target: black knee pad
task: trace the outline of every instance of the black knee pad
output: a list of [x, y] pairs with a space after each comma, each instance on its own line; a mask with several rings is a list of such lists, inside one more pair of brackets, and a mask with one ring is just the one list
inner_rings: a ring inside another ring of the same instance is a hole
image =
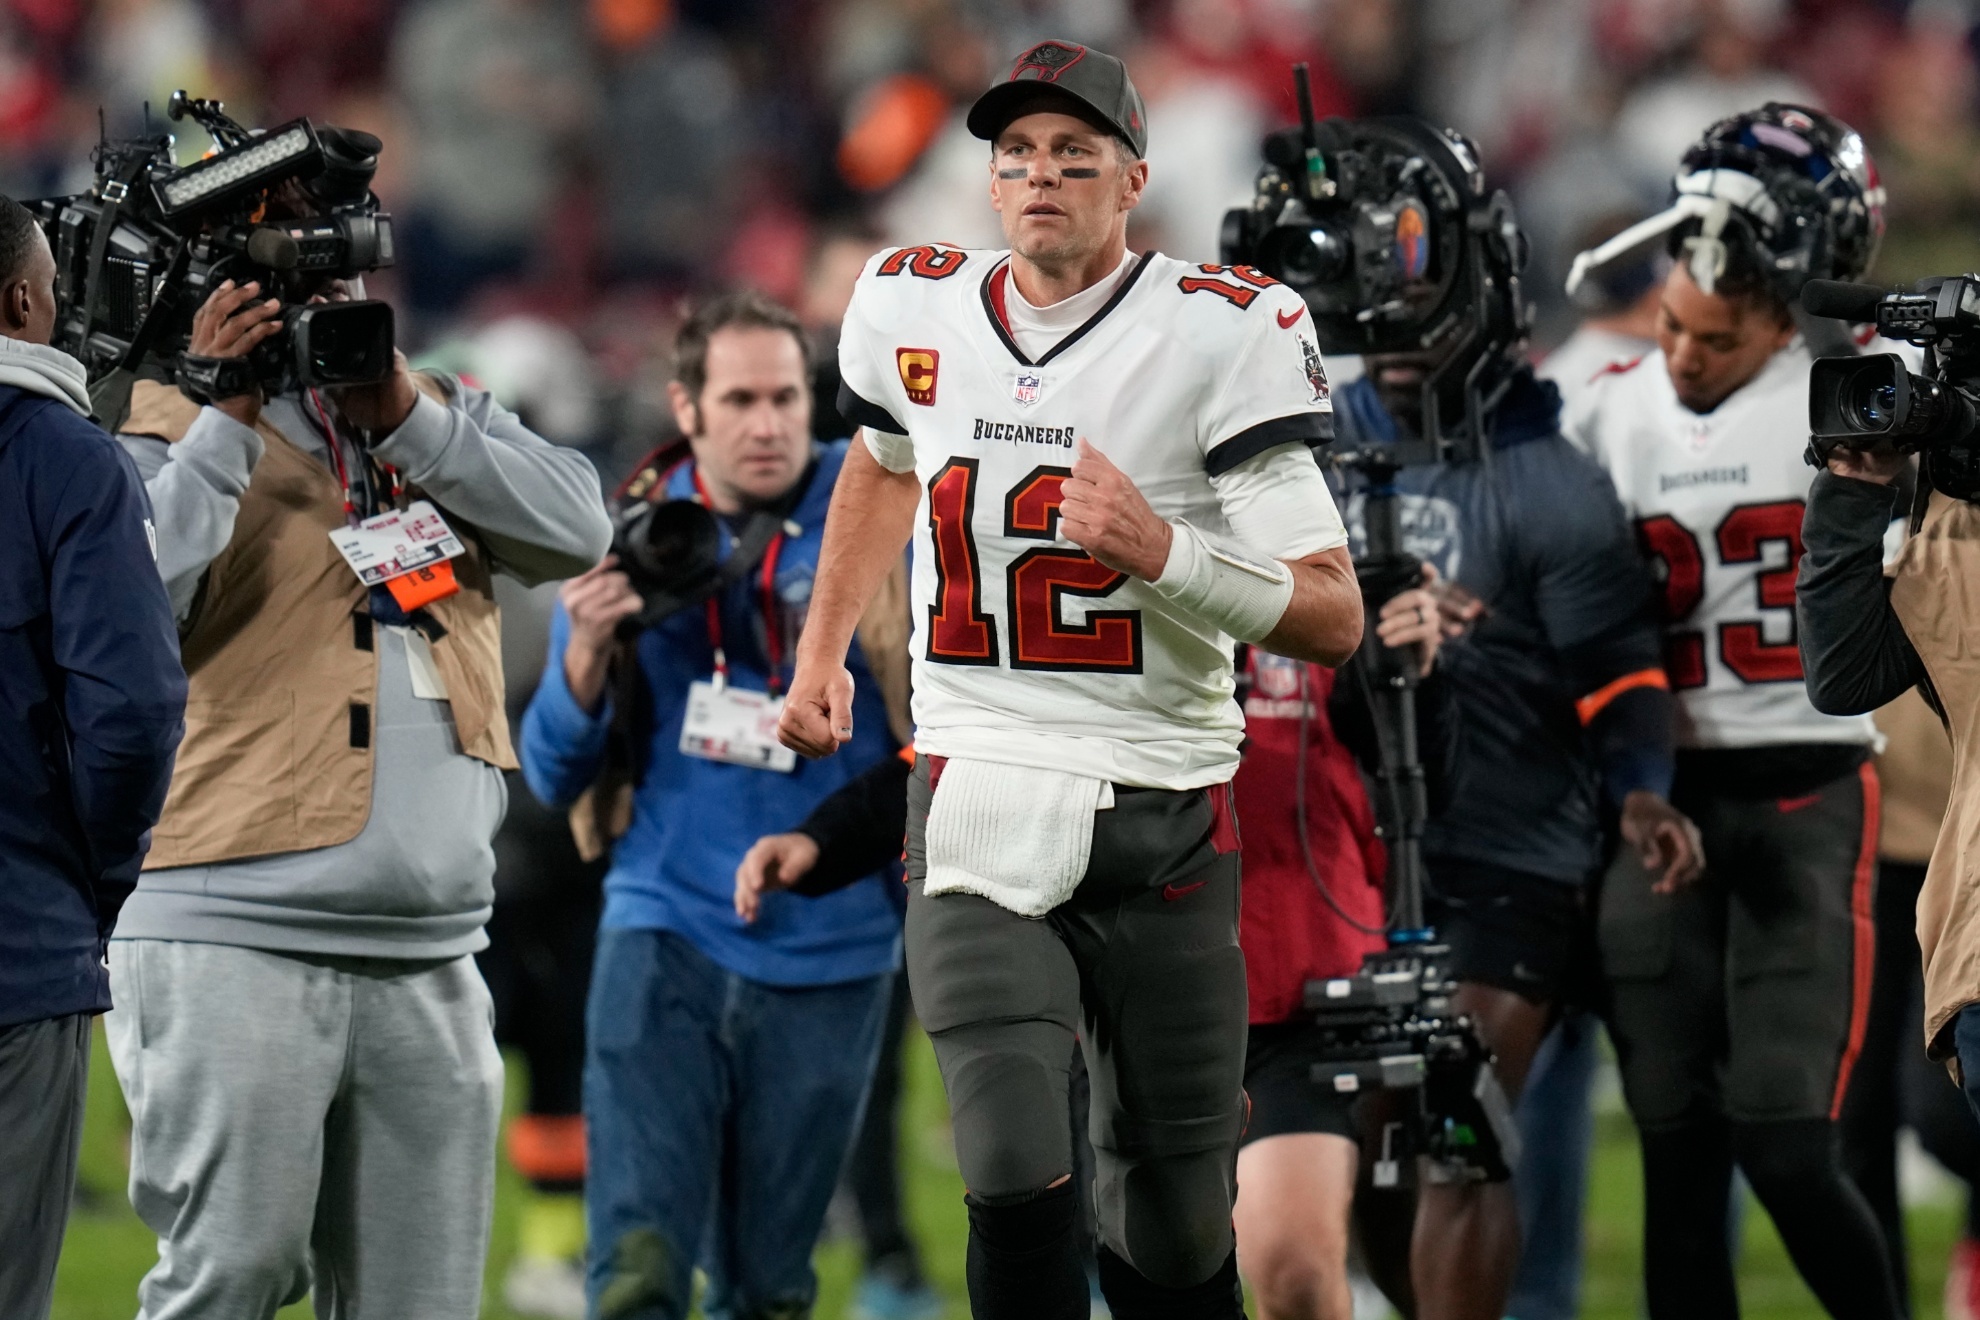
[[1172, 1288], [1155, 1283], [1103, 1244], [1097, 1251], [1097, 1264], [1101, 1289], [1116, 1320], [1244, 1320], [1242, 1287], [1238, 1273], [1235, 1249], [1208, 1279], [1186, 1287]]
[[1235, 1158], [1244, 1112], [1242, 1097], [1237, 1097], [1227, 1112], [1195, 1120], [1156, 1122], [1119, 1112], [1095, 1123], [1096, 1203], [1101, 1238], [1125, 1261], [1133, 1261], [1152, 1283], [1170, 1289], [1190, 1288], [1213, 1276], [1233, 1249], [1231, 1219], [1235, 1198]]
[[1071, 1178], [1041, 1191], [989, 1198], [966, 1194], [970, 1230], [966, 1270], [972, 1312], [976, 1320], [1084, 1320], [1091, 1308], [1077, 1230], [1078, 1201]]

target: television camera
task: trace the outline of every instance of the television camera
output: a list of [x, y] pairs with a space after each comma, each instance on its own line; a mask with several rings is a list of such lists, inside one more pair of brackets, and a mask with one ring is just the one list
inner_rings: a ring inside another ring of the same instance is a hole
[[1802, 294], [1803, 309], [1810, 315], [1872, 325], [1885, 339], [1908, 342], [1924, 349], [1923, 373], [1911, 373], [1903, 357], [1895, 353], [1826, 357], [1816, 360], [1810, 374], [1810, 464], [1824, 466], [1833, 450], [1886, 447], [1921, 456], [1921, 473], [1932, 487], [1963, 500], [1980, 500], [1980, 455], [1972, 441], [1980, 413], [1980, 275], [1928, 277], [1911, 293], [1888, 293], [1874, 286], [1825, 280], [1810, 281]]
[[[156, 371], [198, 396], [223, 397], [260, 387], [272, 394], [296, 386], [360, 384], [384, 379], [393, 370], [394, 325], [391, 307], [379, 301], [326, 301], [334, 281], [351, 280], [394, 263], [393, 228], [370, 188], [382, 143], [368, 133], [297, 119], [265, 131], [247, 129], [225, 114], [223, 104], [177, 91], [167, 105], [171, 121], [191, 120], [209, 135], [214, 149], [191, 165], [177, 165], [170, 132], [101, 142], [94, 156], [95, 181], [87, 193], [28, 202], [47, 233], [57, 266], [55, 344], [85, 363], [98, 415], [113, 426], [124, 414], [130, 383], [141, 368]], [[194, 313], [227, 280], [256, 283], [284, 304], [284, 329], [241, 360], [194, 358], [186, 354]]]
[[1405, 549], [1396, 477], [1408, 465], [1487, 460], [1486, 419], [1510, 383], [1528, 319], [1517, 281], [1526, 248], [1504, 193], [1487, 194], [1477, 156], [1465, 139], [1409, 117], [1315, 122], [1306, 66], [1293, 69], [1302, 123], [1268, 138], [1253, 201], [1224, 218], [1221, 260], [1256, 267], [1299, 292], [1312, 315], [1321, 352], [1348, 355], [1421, 353], [1426, 365], [1419, 435], [1327, 454], [1325, 461], [1360, 474], [1366, 551], [1355, 562], [1370, 619], [1357, 666], [1380, 747], [1376, 786], [1378, 829], [1388, 848], [1386, 949], [1369, 956], [1355, 975], [1307, 984], [1304, 1001], [1323, 1048], [1312, 1082], [1337, 1093], [1387, 1090], [1405, 1099], [1406, 1117], [1389, 1125], [1375, 1169], [1377, 1185], [1397, 1184], [1403, 1155], [1427, 1155], [1433, 1181], [1503, 1181], [1517, 1160], [1518, 1136], [1511, 1108], [1473, 1021], [1454, 1006], [1449, 950], [1424, 920], [1422, 834], [1430, 811], [1417, 736], [1416, 665], [1378, 641], [1375, 614], [1387, 599], [1420, 583], [1420, 562]]

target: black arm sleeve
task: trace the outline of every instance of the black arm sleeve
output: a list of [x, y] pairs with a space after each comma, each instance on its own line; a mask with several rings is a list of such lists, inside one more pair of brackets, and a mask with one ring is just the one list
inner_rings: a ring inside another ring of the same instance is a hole
[[797, 829], [817, 842], [821, 851], [816, 865], [791, 890], [812, 897], [830, 894], [874, 873], [901, 856], [906, 823], [909, 764], [899, 756], [887, 756], [821, 802]]
[[1858, 714], [1876, 709], [1926, 679], [1925, 669], [1888, 600], [1890, 584], [1883, 571], [1883, 539], [1892, 517], [1897, 491], [1892, 487], [1822, 472], [1813, 482], [1805, 511], [1796, 601], [1800, 649], [1810, 700], [1818, 710], [1834, 715]]

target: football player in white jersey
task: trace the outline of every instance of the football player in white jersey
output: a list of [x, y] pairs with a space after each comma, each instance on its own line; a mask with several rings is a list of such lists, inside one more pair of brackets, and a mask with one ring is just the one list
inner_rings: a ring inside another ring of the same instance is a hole
[[1822, 112], [1774, 103], [1716, 124], [1684, 158], [1673, 208], [1636, 229], [1638, 242], [1667, 227], [1676, 264], [1664, 285], [1655, 352], [1607, 371], [1570, 411], [1565, 432], [1606, 466], [1664, 580], [1667, 673], [1678, 702], [1680, 754], [1672, 801], [1701, 827], [1708, 864], [1702, 880], [1679, 893], [1656, 893], [1626, 851], [1605, 882], [1600, 931], [1625, 1094], [1643, 1136], [1646, 1191], [1645, 1263], [1650, 1314], [1655, 1318], [1737, 1315], [1725, 1219], [1727, 1180], [1736, 1161], [1769, 1211], [1804, 1279], [1833, 1316], [1894, 1317], [1903, 1314], [1877, 1221], [1841, 1162], [1836, 1125], [1864, 1035], [1874, 947], [1872, 896], [1878, 818], [1870, 717], [1828, 717], [1809, 703], [1795, 634], [1794, 586], [1809, 473], [1804, 461], [1810, 355], [1790, 309], [1808, 278], [1853, 279], [1869, 264], [1881, 226], [1881, 192], [1857, 134]]
[[1118, 59], [1056, 40], [1033, 47], [971, 108], [969, 128], [990, 144], [990, 191], [1011, 251], [978, 253], [933, 244], [883, 252], [862, 275], [843, 329], [841, 411], [863, 431], [834, 496], [823, 561], [780, 734], [803, 754], [826, 755], [848, 734], [851, 687], [842, 656], [868, 595], [913, 535], [915, 771], [909, 787], [907, 952], [914, 1002], [942, 1066], [968, 1198], [970, 1297], [978, 1320], [1084, 1318], [1089, 1299], [1076, 1245], [1066, 1093], [1073, 1048], [1084, 1049], [1091, 1077], [1101, 1286], [1116, 1317], [1238, 1317], [1243, 1312], [1231, 1236], [1235, 1150], [1244, 1119], [1245, 974], [1237, 937], [1238, 861], [1228, 793], [1242, 730], [1231, 667], [1234, 639], [1332, 666], [1358, 646], [1363, 614], [1340, 519], [1309, 447], [1328, 435], [1328, 388], [1302, 301], [1254, 269], [1191, 265], [1125, 248], [1126, 221], [1147, 180], [1145, 111]]

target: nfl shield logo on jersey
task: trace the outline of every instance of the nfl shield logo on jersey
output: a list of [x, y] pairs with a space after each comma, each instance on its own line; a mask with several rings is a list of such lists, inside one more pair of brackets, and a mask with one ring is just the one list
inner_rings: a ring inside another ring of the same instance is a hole
[[1019, 371], [1015, 377], [1013, 396], [1016, 402], [1022, 405], [1032, 405], [1038, 400], [1042, 387], [1042, 378], [1038, 373], [1029, 371]]

